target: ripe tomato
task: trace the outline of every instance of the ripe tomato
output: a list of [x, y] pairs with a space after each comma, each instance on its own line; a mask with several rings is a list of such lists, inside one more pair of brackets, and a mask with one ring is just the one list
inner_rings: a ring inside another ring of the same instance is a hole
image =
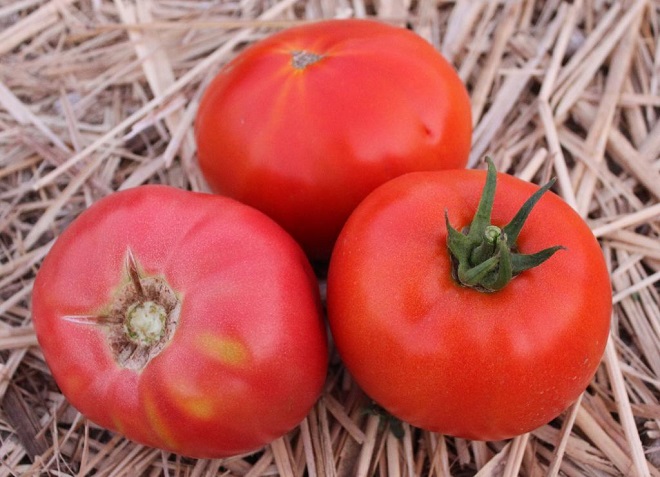
[[211, 188], [264, 211], [294, 236], [313, 259], [327, 259], [337, 235], [350, 213], [369, 192], [387, 180], [410, 171], [461, 168], [466, 165], [471, 141], [471, 123], [469, 97], [464, 86], [452, 67], [430, 44], [409, 30], [365, 20], [329, 20], [288, 29], [253, 45], [229, 63], [211, 83], [202, 98], [196, 118], [196, 135], [200, 167]]
[[33, 319], [39, 342], [56, 382], [72, 405], [92, 421], [140, 443], [193, 457], [220, 457], [257, 449], [297, 426], [320, 395], [327, 367], [327, 347], [317, 284], [303, 251], [276, 223], [258, 211], [225, 197], [188, 192], [165, 186], [144, 186], [117, 193], [101, 200], [80, 215], [58, 238], [38, 273], [33, 290]]
[[[411, 173], [393, 180], [374, 191], [354, 211], [340, 235], [330, 263], [327, 294], [330, 326], [339, 354], [354, 377], [367, 394], [396, 417], [423, 428], [455, 436], [480, 440], [500, 440], [533, 430], [555, 418], [583, 393], [598, 366], [608, 337], [611, 309], [611, 291], [608, 272], [599, 246], [586, 223], [558, 196], [548, 193], [536, 204], [513, 244], [521, 253], [532, 254], [552, 245], [563, 245], [565, 250], [543, 250], [545, 262], [521, 273], [498, 291], [487, 292], [479, 285], [467, 286], [457, 283], [456, 257], [450, 258], [445, 211], [456, 235], [469, 226], [477, 208], [486, 175], [484, 171], [458, 170], [454, 171]], [[510, 221], [522, 203], [539, 188], [509, 175], [499, 174], [491, 222], [500, 226]], [[521, 263], [519, 255], [512, 261], [514, 268]], [[510, 231], [504, 228], [499, 240], [503, 240]]]

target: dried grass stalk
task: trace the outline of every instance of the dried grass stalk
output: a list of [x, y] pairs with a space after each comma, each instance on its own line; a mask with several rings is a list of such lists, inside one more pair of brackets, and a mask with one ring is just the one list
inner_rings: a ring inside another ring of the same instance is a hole
[[[0, 5], [0, 399], [0, 475], [96, 475], [389, 476], [558, 476], [660, 476], [660, 240], [660, 4], [650, 0], [549, 0], [456, 1], [362, 0], [256, 0], [212, 2], [193, 0], [1, 0]], [[252, 455], [209, 461], [187, 459], [144, 448], [94, 426], [69, 406], [54, 384], [38, 348], [30, 320], [30, 295], [35, 272], [58, 234], [88, 205], [113, 191], [149, 182], [162, 182], [194, 190], [206, 189], [195, 162], [195, 146], [191, 128], [200, 95], [216, 71], [247, 44], [285, 27], [324, 17], [373, 17], [414, 29], [446, 55], [470, 88], [475, 131], [470, 166], [479, 167], [486, 152], [501, 168], [537, 184], [557, 175], [559, 193], [586, 218], [602, 245], [612, 275], [614, 312], [612, 334], [602, 366], [581, 400], [554, 422], [508, 442], [468, 442], [403, 425], [403, 436], [397, 439], [380, 416], [363, 412], [370, 402], [353, 383], [337, 359], [333, 360], [324, 396], [297, 430]]]

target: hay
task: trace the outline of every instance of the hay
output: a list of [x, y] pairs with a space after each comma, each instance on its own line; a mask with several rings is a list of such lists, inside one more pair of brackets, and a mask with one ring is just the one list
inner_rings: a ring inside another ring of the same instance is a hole
[[[3, 0], [0, 4], [0, 293], [0, 475], [173, 475], [446, 476], [556, 476], [660, 476], [660, 308], [657, 284], [660, 277], [660, 4], [649, 1], [597, 0], [549, 1], [269, 0], [184, 1], [180, 0]], [[191, 127], [201, 91], [217, 70], [247, 44], [281, 28], [316, 18], [370, 16], [412, 28], [448, 56], [470, 88], [475, 128], [470, 166], [476, 167], [487, 152], [501, 169], [538, 183], [557, 175], [557, 191], [586, 218], [600, 240], [610, 268], [614, 294], [613, 332], [601, 367], [581, 400], [553, 423], [507, 442], [470, 442], [403, 426], [403, 438], [395, 438], [382, 418], [362, 412], [368, 402], [334, 357], [325, 394], [299, 428], [254, 455], [214, 461], [189, 460], [136, 445], [86, 422], [60, 395], [44, 363], [30, 323], [30, 294], [35, 273], [56, 236], [88, 205], [111, 192], [147, 182], [159, 182], [196, 190], [205, 189], [195, 162], [195, 147]]]

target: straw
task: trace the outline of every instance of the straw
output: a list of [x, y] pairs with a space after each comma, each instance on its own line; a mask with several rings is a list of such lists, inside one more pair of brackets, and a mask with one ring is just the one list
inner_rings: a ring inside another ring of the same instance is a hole
[[[659, 4], [649, 0], [552, 0], [452, 1], [366, 0], [228, 0], [221, 2], [197, 0], [4, 0], [0, 10], [0, 477], [21, 475], [102, 476], [394, 476], [660, 476], [660, 48]], [[368, 17], [414, 30], [447, 56], [471, 93], [474, 130], [470, 167], [483, 167], [483, 156], [490, 155], [498, 167], [537, 185], [557, 176], [556, 191], [585, 218], [602, 247], [611, 275], [614, 308], [611, 335], [601, 367], [580, 399], [555, 420], [523, 436], [503, 442], [474, 442], [423, 430], [403, 423], [401, 436], [382, 415], [368, 412], [371, 403], [333, 353], [324, 393], [304, 421], [291, 432], [252, 454], [213, 460], [191, 459], [140, 446], [81, 417], [60, 393], [40, 352], [31, 321], [31, 293], [36, 272], [58, 235], [89, 205], [112, 192], [146, 183], [165, 183], [189, 190], [208, 190], [196, 162], [196, 148], [192, 127], [201, 95], [216, 72], [249, 44], [285, 28], [320, 18]]]

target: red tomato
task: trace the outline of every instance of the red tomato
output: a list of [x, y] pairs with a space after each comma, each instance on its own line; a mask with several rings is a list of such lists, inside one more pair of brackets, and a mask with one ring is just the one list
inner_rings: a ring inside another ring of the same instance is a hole
[[330, 20], [288, 29], [253, 45], [228, 64], [209, 86], [200, 103], [196, 124], [199, 164], [211, 188], [264, 211], [292, 234], [313, 259], [327, 259], [337, 235], [351, 211], [375, 187], [394, 177], [410, 171], [461, 168], [466, 165], [471, 141], [471, 123], [469, 97], [464, 86], [452, 67], [430, 44], [409, 30], [367, 20]]
[[[471, 225], [485, 179], [484, 171], [460, 170], [441, 172], [411, 173], [388, 182], [369, 195], [352, 214], [338, 239], [330, 264], [328, 283], [328, 310], [331, 329], [339, 354], [359, 385], [377, 402], [395, 416], [414, 425], [445, 434], [480, 440], [500, 440], [527, 432], [551, 421], [579, 397], [597, 370], [608, 336], [611, 311], [611, 289], [602, 251], [586, 223], [558, 196], [548, 193], [542, 197], [523, 226], [516, 244], [520, 252], [530, 254], [557, 244], [565, 246], [538, 267], [522, 272], [499, 291], [487, 292], [458, 284], [448, 249], [445, 210], [452, 226], [459, 231]], [[501, 226], [511, 220], [522, 203], [539, 188], [509, 175], [499, 174], [491, 223]]]
[[39, 342], [54, 377], [67, 399], [84, 415], [101, 426], [122, 433], [136, 442], [193, 457], [220, 457], [254, 450], [294, 428], [305, 416], [321, 392], [326, 373], [327, 347], [317, 284], [303, 251], [288, 234], [262, 213], [225, 197], [188, 192], [165, 186], [143, 186], [105, 197], [80, 215], [59, 237], [38, 272], [33, 291], [33, 319]]

